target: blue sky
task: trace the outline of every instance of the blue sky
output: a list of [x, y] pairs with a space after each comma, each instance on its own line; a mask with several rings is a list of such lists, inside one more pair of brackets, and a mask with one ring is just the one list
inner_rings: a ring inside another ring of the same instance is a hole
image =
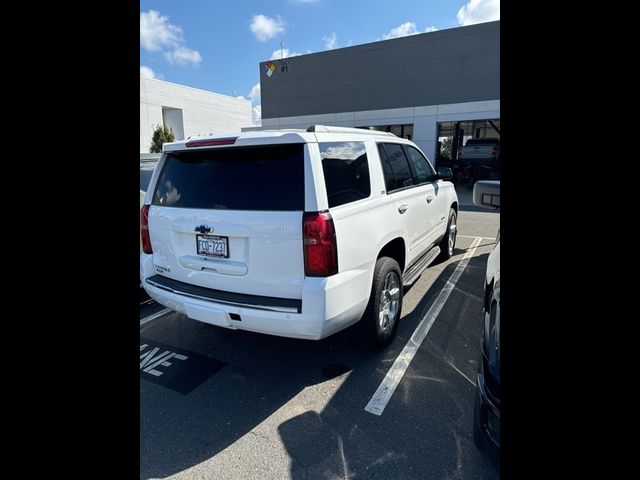
[[259, 124], [260, 112], [259, 77], [259, 62], [280, 57], [280, 41], [284, 43], [284, 57], [316, 52], [434, 30], [439, 30], [500, 19], [500, 0], [274, 0], [267, 1], [249, 0], [223, 1], [203, 0], [140, 0], [140, 56], [141, 76], [153, 77], [172, 82], [228, 95], [242, 96], [253, 101], [255, 122]]

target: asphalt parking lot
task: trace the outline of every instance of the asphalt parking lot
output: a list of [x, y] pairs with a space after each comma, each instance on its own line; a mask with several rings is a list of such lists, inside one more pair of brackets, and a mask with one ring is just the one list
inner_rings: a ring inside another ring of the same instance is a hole
[[[285, 479], [319, 478], [414, 479], [498, 479], [500, 469], [473, 446], [472, 429], [475, 380], [480, 352], [483, 282], [487, 258], [499, 229], [500, 213], [462, 207], [458, 220], [459, 234], [455, 254], [449, 261], [430, 266], [405, 295], [402, 316], [396, 338], [385, 351], [374, 352], [360, 345], [352, 328], [318, 342], [282, 338], [220, 328], [188, 319], [179, 313], [163, 313], [160, 306], [141, 302], [140, 443], [140, 478]], [[380, 415], [365, 410], [390, 369], [420, 324], [432, 317], [435, 309], [437, 315]], [[456, 269], [462, 273], [438, 312], [439, 295]]]

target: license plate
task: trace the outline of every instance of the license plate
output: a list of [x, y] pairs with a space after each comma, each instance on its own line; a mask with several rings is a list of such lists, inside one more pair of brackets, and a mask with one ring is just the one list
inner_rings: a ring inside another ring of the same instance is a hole
[[228, 237], [209, 235], [196, 235], [197, 245], [197, 254], [200, 255], [212, 257], [218, 257], [229, 258], [228, 243]]

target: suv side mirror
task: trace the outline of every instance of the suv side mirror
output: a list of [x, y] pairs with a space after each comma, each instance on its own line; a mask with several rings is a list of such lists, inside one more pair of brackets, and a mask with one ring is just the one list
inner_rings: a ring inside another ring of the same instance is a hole
[[500, 208], [500, 181], [481, 180], [476, 182], [473, 189], [473, 202], [476, 206], [485, 208], [496, 209]]
[[453, 177], [453, 173], [451, 168], [447, 167], [439, 167], [437, 171], [439, 179], [446, 180], [451, 180]]

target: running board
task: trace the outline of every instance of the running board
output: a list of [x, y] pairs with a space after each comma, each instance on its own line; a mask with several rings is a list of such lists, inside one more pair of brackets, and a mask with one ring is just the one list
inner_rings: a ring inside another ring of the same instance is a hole
[[436, 257], [440, 254], [441, 250], [439, 246], [435, 246], [430, 250], [419, 260], [413, 265], [404, 273], [403, 278], [403, 286], [409, 286], [413, 284], [419, 277], [426, 268], [434, 261]]

